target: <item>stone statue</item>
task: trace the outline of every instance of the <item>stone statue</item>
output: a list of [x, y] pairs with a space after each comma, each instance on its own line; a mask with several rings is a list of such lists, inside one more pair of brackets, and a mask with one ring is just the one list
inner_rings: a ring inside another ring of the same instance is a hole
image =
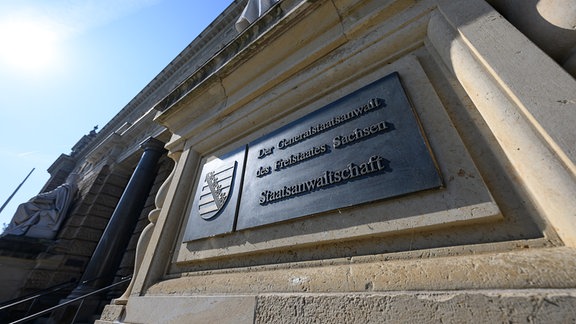
[[10, 223], [2, 235], [13, 235], [47, 239], [54, 239], [65, 217], [77, 190], [77, 186], [78, 174], [71, 174], [67, 179], [65, 183], [51, 191], [38, 194], [27, 202], [19, 205]]
[[247, 5], [238, 19], [235, 25], [237, 31], [240, 32], [247, 28], [251, 24], [273, 6], [277, 2], [281, 0], [248, 0]]

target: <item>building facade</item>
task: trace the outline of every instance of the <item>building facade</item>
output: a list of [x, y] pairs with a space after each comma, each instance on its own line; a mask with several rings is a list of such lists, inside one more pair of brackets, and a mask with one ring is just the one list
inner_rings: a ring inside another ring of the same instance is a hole
[[[135, 274], [124, 294], [107, 305], [97, 323], [271, 323], [492, 322], [573, 322], [576, 318], [576, 160], [575, 37], [576, 5], [571, 1], [541, 1], [427, 0], [352, 1], [348, 0], [279, 0], [237, 28], [236, 23], [246, 7], [258, 2], [235, 1], [115, 118], [74, 155], [63, 157], [53, 168], [80, 173], [80, 199], [59, 233], [56, 245], [68, 240], [72, 232], [94, 228], [76, 215], [96, 215], [107, 184], [127, 190], [147, 152], [138, 145], [152, 139], [159, 153], [145, 207], [139, 208], [137, 226], [118, 232], [131, 238], [120, 261], [109, 270], [119, 274], [118, 263]], [[121, 189], [108, 200], [107, 216], [77, 269], [85, 275], [108, 234], [101, 231], [123, 205]]]

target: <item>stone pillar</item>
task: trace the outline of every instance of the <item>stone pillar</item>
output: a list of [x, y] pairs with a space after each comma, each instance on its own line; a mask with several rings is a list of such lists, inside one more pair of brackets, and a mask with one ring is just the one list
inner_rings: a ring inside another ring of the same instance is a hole
[[[127, 246], [148, 196], [156, 175], [158, 159], [165, 153], [164, 143], [153, 138], [149, 138], [140, 145], [144, 151], [123, 193], [83, 274], [81, 281], [90, 281], [86, 283], [78, 285], [65, 300], [71, 300], [104, 287], [111, 282], [125, 252]], [[97, 299], [92, 298], [92, 301], [85, 302], [78, 316], [90, 315], [97, 303]], [[52, 316], [56, 322], [67, 319], [75, 311], [71, 306]]]
[[121, 260], [147, 198], [151, 187], [155, 178], [157, 162], [165, 152], [164, 143], [153, 138], [149, 138], [140, 145], [144, 151], [139, 162], [130, 179], [115, 209], [82, 277], [81, 281], [90, 280], [97, 278], [102, 278], [78, 286], [69, 297], [74, 298], [102, 287], [110, 282]]
[[574, 77], [576, 77], [576, 1], [572, 0], [487, 0], [512, 24], [558, 63], [564, 67], [564, 69]]

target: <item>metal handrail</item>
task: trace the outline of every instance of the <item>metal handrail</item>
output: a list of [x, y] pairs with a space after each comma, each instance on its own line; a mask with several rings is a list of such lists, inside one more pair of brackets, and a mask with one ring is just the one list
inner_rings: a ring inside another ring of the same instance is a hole
[[[98, 294], [102, 292], [127, 282], [130, 281], [132, 276], [131, 275], [126, 277], [122, 277], [120, 281], [103, 288], [94, 291], [81, 296], [62, 303], [39, 312], [10, 323], [8, 324], [14, 324], [23, 323], [30, 320], [37, 318], [41, 316], [52, 312], [63, 307], [74, 303], [80, 301], [84, 302], [84, 299], [93, 295]], [[72, 322], [73, 323], [78, 312], [77, 312]]]
[[10, 300], [0, 304], [0, 312], [25, 302], [41, 297], [45, 296], [63, 289], [76, 283], [76, 278], [72, 278], [70, 281], [62, 283], [43, 289], [37, 291], [33, 293]]
[[[29, 301], [33, 301], [30, 305], [24, 315], [27, 316], [30, 312], [38, 299], [49, 295], [76, 284], [76, 279], [74, 278], [67, 283], [58, 284], [48, 288], [43, 289], [31, 294], [26, 295], [4, 302], [2, 306], [0, 306], [0, 313], [6, 312], [7, 310], [11, 308]], [[98, 277], [91, 279], [82, 281], [80, 284], [81, 285], [98, 280], [104, 277]]]

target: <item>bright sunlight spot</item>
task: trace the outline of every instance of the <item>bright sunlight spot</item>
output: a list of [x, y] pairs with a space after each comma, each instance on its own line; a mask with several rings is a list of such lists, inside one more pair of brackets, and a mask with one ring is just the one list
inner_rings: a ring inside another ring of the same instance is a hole
[[58, 56], [58, 33], [51, 26], [30, 19], [26, 20], [14, 20], [0, 21], [0, 59], [3, 64], [15, 69], [36, 71], [49, 68], [56, 63]]

